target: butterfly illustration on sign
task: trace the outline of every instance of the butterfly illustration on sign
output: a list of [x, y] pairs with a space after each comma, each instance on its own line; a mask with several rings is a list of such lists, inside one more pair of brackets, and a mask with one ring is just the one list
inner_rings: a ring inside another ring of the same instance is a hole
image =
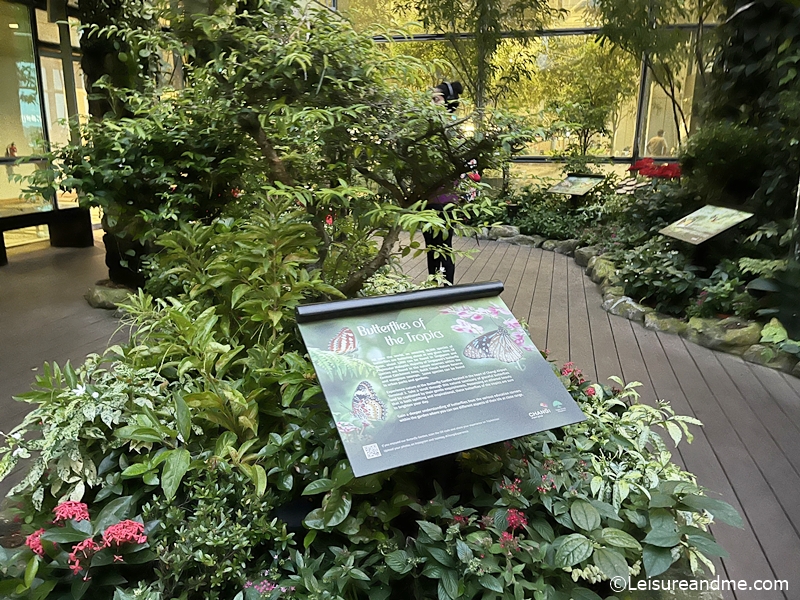
[[523, 352], [511, 336], [506, 328], [498, 325], [498, 329], [487, 333], [480, 336], [471, 341], [464, 349], [463, 353], [465, 357], [472, 359], [494, 359], [506, 363], [517, 363], [524, 357]]
[[352, 407], [351, 411], [354, 417], [362, 422], [362, 433], [365, 428], [373, 422], [378, 421], [385, 421], [388, 415], [388, 411], [386, 403], [378, 397], [373, 388], [371, 383], [367, 381], [361, 381], [358, 385], [352, 399]]
[[331, 340], [328, 345], [328, 350], [338, 354], [346, 354], [354, 352], [357, 350], [357, 340], [353, 331], [348, 327], [343, 327]]

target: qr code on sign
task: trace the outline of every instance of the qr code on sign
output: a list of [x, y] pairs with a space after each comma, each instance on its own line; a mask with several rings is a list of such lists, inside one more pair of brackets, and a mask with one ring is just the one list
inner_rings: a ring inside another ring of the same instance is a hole
[[381, 452], [380, 452], [378, 444], [370, 444], [362, 447], [365, 453], [367, 459], [371, 459], [376, 458], [381, 456]]

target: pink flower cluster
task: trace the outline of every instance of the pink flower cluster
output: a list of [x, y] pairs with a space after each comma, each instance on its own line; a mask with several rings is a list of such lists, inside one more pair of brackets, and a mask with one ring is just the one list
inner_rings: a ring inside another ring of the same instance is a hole
[[505, 482], [501, 483], [499, 487], [507, 491], [512, 495], [518, 495], [522, 492], [519, 486], [521, 482], [520, 478], [516, 478], [512, 483], [506, 484]]
[[41, 542], [40, 538], [45, 529], [39, 529], [26, 537], [25, 544], [36, 554], [40, 556], [44, 556], [44, 549]]
[[104, 547], [109, 547], [113, 544], [118, 546], [127, 543], [141, 544], [146, 542], [148, 538], [144, 534], [144, 525], [139, 522], [131, 520], [126, 520], [110, 526], [103, 532]]
[[82, 561], [89, 561], [94, 554], [103, 548], [103, 545], [95, 542], [93, 538], [88, 538], [76, 544], [73, 548], [69, 555], [69, 567], [73, 574], [77, 575], [89, 565], [82, 564]]
[[526, 527], [528, 523], [524, 513], [514, 508], [508, 510], [507, 515], [507, 521], [509, 528], [513, 531]]
[[537, 486], [537, 490], [541, 493], [546, 493], [557, 488], [555, 481], [550, 475], [545, 474], [541, 476], [542, 484], [539, 486]]
[[[103, 542], [95, 541], [93, 536], [75, 544], [69, 554], [69, 566], [73, 574], [78, 574], [89, 566], [89, 562], [94, 554], [103, 549], [128, 543], [139, 544], [147, 542], [147, 537], [144, 533], [144, 524], [131, 520], [125, 520], [106, 528], [102, 535]], [[90, 517], [87, 504], [81, 502], [70, 501], [62, 503], [55, 507], [53, 524], [61, 524], [67, 520], [84, 521], [89, 521]], [[46, 529], [40, 529], [26, 537], [26, 545], [37, 555], [44, 556], [45, 552], [40, 538]], [[115, 555], [114, 562], [124, 562], [123, 556]]]
[[[272, 591], [278, 588], [278, 586], [269, 580], [263, 580], [258, 582], [249, 581], [244, 584], [244, 589], [253, 589], [257, 592], [262, 595]], [[280, 587], [281, 593], [292, 592], [296, 589], [294, 586], [290, 587]]]
[[73, 501], [68, 501], [62, 503], [55, 507], [54, 512], [55, 516], [54, 523], [57, 523], [69, 520], [74, 520], [77, 522], [90, 520], [88, 509], [88, 507], [85, 503]]
[[512, 550], [519, 551], [519, 542], [518, 538], [511, 533], [507, 532], [503, 532], [500, 537], [500, 547], [510, 553]]
[[573, 362], [568, 362], [563, 365], [561, 371], [562, 376], [569, 377], [578, 383], [582, 383], [586, 381], [582, 373], [579, 369], [575, 367]]

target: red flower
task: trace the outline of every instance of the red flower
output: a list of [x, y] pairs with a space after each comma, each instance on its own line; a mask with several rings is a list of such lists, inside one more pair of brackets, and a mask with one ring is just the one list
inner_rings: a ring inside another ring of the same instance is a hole
[[519, 546], [517, 538], [512, 534], [508, 532], [503, 532], [500, 537], [500, 544], [501, 548], [508, 551], [513, 550], [519, 550]]
[[590, 386], [585, 390], [586, 395], [591, 397], [596, 395], [596, 391], [594, 387]]
[[527, 520], [524, 514], [520, 511], [516, 509], [509, 509], [507, 515], [507, 521], [509, 528], [513, 531], [520, 528], [527, 526]]
[[637, 171], [640, 175], [648, 177], [672, 179], [681, 177], [681, 171], [679, 163], [670, 163], [657, 165], [650, 159], [643, 159], [633, 165], [629, 170], [633, 171]]
[[469, 172], [471, 173], [467, 173], [467, 175], [471, 180], [475, 182], [479, 182], [481, 181], [481, 177], [479, 173], [475, 172]]
[[638, 172], [642, 170], [652, 166], [654, 164], [654, 160], [651, 158], [643, 158], [636, 162], [630, 167], [629, 167], [628, 171], [633, 172]]
[[[83, 569], [88, 568], [88, 562], [95, 553], [104, 547], [100, 544], [95, 542], [93, 538], [88, 538], [74, 545], [72, 552], [69, 555], [69, 566], [73, 574], [79, 574]], [[88, 561], [85, 564], [81, 561]]]
[[127, 543], [134, 543], [139, 544], [147, 542], [147, 538], [144, 534], [144, 524], [131, 520], [126, 520], [110, 526], [103, 532], [104, 547], [109, 547], [113, 544], [120, 545]]
[[55, 517], [54, 522], [57, 523], [62, 521], [73, 520], [77, 521], [90, 520], [90, 518], [87, 505], [85, 503], [72, 501], [67, 501], [56, 506], [54, 510]]
[[41, 542], [40, 537], [45, 531], [45, 529], [39, 529], [26, 537], [25, 544], [36, 554], [40, 556], [44, 556], [44, 550]]

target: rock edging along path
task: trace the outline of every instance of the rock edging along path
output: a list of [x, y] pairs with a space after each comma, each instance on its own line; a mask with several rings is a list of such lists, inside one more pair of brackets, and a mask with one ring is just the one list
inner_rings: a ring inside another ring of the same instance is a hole
[[535, 247], [573, 257], [576, 263], [583, 268], [591, 280], [600, 286], [603, 296], [602, 308], [612, 314], [640, 323], [647, 329], [677, 335], [704, 347], [741, 356], [744, 360], [788, 373], [800, 378], [800, 361], [794, 356], [760, 343], [762, 324], [734, 317], [721, 319], [693, 317], [686, 321], [659, 313], [652, 308], [642, 305], [624, 294], [624, 288], [620, 284], [615, 264], [602, 256], [602, 249], [598, 246], [580, 246], [579, 240], [550, 240], [538, 235], [521, 235], [517, 226], [501, 225], [484, 229], [478, 237], [518, 245]]

